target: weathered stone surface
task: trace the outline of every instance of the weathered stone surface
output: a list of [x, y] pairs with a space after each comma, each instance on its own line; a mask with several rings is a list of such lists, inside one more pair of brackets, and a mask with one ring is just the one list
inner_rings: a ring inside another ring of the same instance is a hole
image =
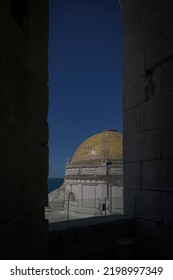
[[1, 155], [0, 170], [1, 184], [3, 187], [3, 194], [0, 198], [1, 220], [3, 221], [6, 217], [10, 216], [12, 218], [27, 212], [28, 211], [32, 211], [38, 208], [43, 207], [47, 204], [47, 173], [48, 175], [47, 157], [48, 155], [47, 146], [37, 144], [24, 139], [19, 136], [11, 135], [6, 132], [0, 132], [0, 149]]
[[[27, 6], [28, 1], [25, 1], [28, 17], [23, 14], [23, 22], [18, 21], [19, 14], [23, 11], [17, 8], [21, 1], [16, 1], [16, 10], [12, 12], [12, 1], [2, 0], [0, 3], [0, 35], [1, 39], [0, 50], [0, 91], [1, 95], [0, 116], [0, 153], [1, 157], [0, 166], [1, 187], [0, 202], [0, 208], [1, 214], [0, 218], [1, 226], [2, 241], [0, 245], [0, 257], [9, 259], [40, 258], [46, 256], [46, 240], [47, 223], [44, 219], [44, 207], [47, 203], [48, 150], [47, 145], [48, 140], [47, 125], [48, 96], [47, 81], [47, 76], [42, 74], [47, 72], [47, 54], [48, 50], [47, 46], [48, 14], [48, 1], [29, 1], [29, 6]], [[37, 67], [30, 67], [36, 62]]]
[[9, 30], [10, 38], [10, 42], [9, 46], [13, 54], [17, 59], [19, 61], [25, 65], [29, 64], [27, 59], [28, 57], [28, 36], [27, 32], [23, 33], [24, 30], [25, 32], [28, 28], [28, 20], [24, 25], [24, 29], [21, 28], [17, 23], [11, 15], [10, 20]]
[[145, 221], [141, 219], [137, 221], [136, 232], [136, 246], [138, 251], [138, 255], [137, 258], [140, 259], [172, 259], [173, 255], [173, 242], [172, 238], [173, 234], [173, 230], [162, 225], [154, 222]]
[[152, 12], [159, 8], [162, 7], [162, 2], [165, 2], [162, 0], [144, 0], [146, 1], [142, 1], [140, 2], [141, 20], [142, 20], [151, 15], [151, 13], [154, 13]]
[[125, 110], [129, 109], [129, 108], [140, 104], [144, 102], [145, 100], [145, 77], [144, 75], [132, 81], [126, 85], [124, 85], [123, 90], [123, 109]]
[[165, 158], [172, 158], [173, 156], [173, 125], [168, 125], [170, 126], [167, 126], [163, 128], [162, 139], [162, 157]]
[[136, 217], [157, 222], [161, 222], [162, 220], [162, 215], [161, 198], [161, 194], [160, 192], [148, 191], [138, 191], [136, 195]]
[[41, 143], [46, 144], [48, 141], [48, 123], [46, 121], [41, 123], [37, 121], [37, 122], [34, 123], [34, 126], [32, 121], [29, 121], [28, 124], [28, 136], [31, 140]]
[[165, 59], [166, 59], [170, 56], [173, 55], [173, 40], [171, 39], [173, 35], [173, 28], [171, 28], [169, 29], [163, 33], [157, 38], [152, 42], [146, 46], [145, 52], [146, 64], [146, 68], [149, 69], [158, 65], [159, 64], [163, 63]]
[[[2, 104], [1, 117], [2, 115], [1, 124], [2, 124], [1, 128], [17, 133], [24, 135], [26, 135], [27, 126], [28, 110], [28, 103], [27, 105], [28, 97], [28, 86], [27, 73], [26, 66], [21, 63], [18, 59], [12, 52], [10, 46], [6, 49], [3, 43], [0, 48], [0, 56], [2, 56], [2, 63], [0, 67], [0, 71], [2, 74], [0, 80], [1, 88]], [[3, 120], [5, 121], [3, 124]]]
[[141, 143], [141, 160], [158, 159], [160, 159], [161, 155], [161, 149], [162, 145], [161, 134], [162, 132], [160, 128], [159, 129], [155, 129], [151, 131], [145, 132], [141, 134], [142, 138]]
[[172, 20], [173, 16], [172, 1], [170, 0], [165, 0], [167, 1], [163, 1], [163, 3], [161, 7], [161, 30], [162, 32], [168, 29], [173, 25], [173, 21]]
[[[45, 0], [47, 1], [43, 0], [45, 1], [40, 0], [34, 1], [35, 0], [30, 0], [32, 7], [33, 10], [37, 12], [35, 13], [39, 13], [39, 14], [39, 18], [41, 18], [41, 20], [46, 20], [48, 23], [49, 17], [49, 12], [48, 14], [49, 6], [49, 1]], [[40, 14], [39, 11], [40, 11], [40, 7], [41, 6], [42, 11]], [[44, 34], [47, 35], [47, 33]], [[47, 32], [47, 27], [46, 30]]]
[[[30, 11], [29, 32], [30, 39], [29, 42], [29, 64], [31, 68], [38, 76], [38, 77], [44, 81], [48, 81], [48, 71], [47, 67], [48, 63], [48, 55], [47, 51], [48, 39], [48, 34], [47, 15], [46, 11], [48, 11], [47, 6], [47, 1], [43, 2], [39, 0], [39, 1], [40, 5], [39, 4], [32, 0], [32, 8]], [[43, 16], [40, 12], [40, 6], [43, 6]], [[41, 52], [39, 51], [42, 50]]]
[[161, 140], [162, 142], [161, 135], [161, 128], [157, 129], [129, 136], [124, 137], [124, 161], [138, 161], [143, 160], [160, 159], [161, 153]]
[[28, 126], [28, 136], [31, 140], [45, 144], [49, 143], [48, 142], [48, 126], [47, 122], [48, 106], [47, 102], [48, 100], [48, 88], [46, 83], [41, 81], [37, 76], [37, 75], [30, 72], [29, 75], [29, 81], [30, 83], [28, 97], [28, 119], [29, 117]]
[[124, 112], [124, 133], [125, 137], [127, 135], [134, 134], [140, 131], [141, 123], [140, 115], [140, 111], [141, 107], [140, 106], [136, 106]]
[[162, 93], [167, 93], [168, 91], [172, 91], [173, 89], [173, 79], [172, 75], [173, 63], [173, 59], [170, 59], [170, 60], [162, 64], [161, 69], [161, 81], [162, 89]]
[[165, 160], [160, 160], [148, 161], [142, 162], [142, 173], [141, 184], [143, 189], [158, 190], [165, 190], [171, 191], [173, 187], [172, 180], [173, 182], [173, 171], [172, 173], [173, 167], [173, 159], [163, 159]]
[[[0, 203], [1, 215], [0, 219], [2, 221], [6, 219], [12, 218], [18, 215], [22, 215], [26, 210], [26, 204], [27, 196], [26, 192], [27, 168], [26, 170], [27, 153], [26, 146], [28, 147], [25, 140], [17, 136], [11, 135], [10, 133], [0, 131], [0, 151], [1, 157], [0, 166], [1, 188], [1, 194], [0, 198], [1, 202]], [[29, 202], [32, 204], [32, 201]]]
[[142, 130], [150, 129], [165, 125], [170, 124], [173, 122], [173, 112], [172, 108], [173, 100], [173, 96], [172, 92], [169, 93], [159, 97], [157, 97], [147, 102], [142, 104], [141, 111], [141, 122]]
[[168, 225], [173, 226], [173, 219], [172, 215], [173, 211], [173, 192], [169, 193], [171, 192], [164, 192], [162, 195], [162, 199], [163, 215], [163, 224], [164, 224]]
[[124, 59], [127, 59], [132, 55], [137, 52], [160, 35], [160, 12], [158, 8], [157, 10], [153, 11], [149, 16], [142, 21], [141, 21], [134, 27], [132, 31], [127, 34], [124, 38], [124, 45], [128, 45], [128, 48], [125, 48], [123, 53], [124, 57]]
[[[40, 207], [44, 207], [45, 203], [47, 204], [47, 188], [46, 190], [47, 183], [46, 176], [48, 172], [47, 167], [45, 164], [45, 160], [47, 156], [47, 147], [46, 145], [42, 145], [35, 143], [31, 143], [28, 148], [27, 169], [29, 175], [28, 178], [28, 189], [27, 187], [28, 192], [28, 196], [31, 200], [34, 206], [36, 205]], [[28, 208], [33, 207], [28, 204]]]
[[136, 215], [136, 190], [133, 189], [129, 190], [126, 188], [124, 190], [124, 197], [123, 195], [124, 201], [124, 214], [128, 216], [135, 217]]
[[124, 35], [130, 31], [132, 29], [139, 23], [140, 19], [140, 4], [138, 0], [132, 0], [129, 4], [129, 1], [128, 0], [124, 0], [122, 1], [123, 17], [123, 33]]
[[138, 77], [139, 77], [143, 76], [145, 72], [144, 67], [144, 49], [143, 49], [138, 52], [128, 57], [129, 58], [124, 60], [123, 73], [123, 82], [125, 86], [128, 82], [129, 83]]
[[141, 148], [140, 143], [141, 145], [142, 138], [141, 134], [137, 134], [133, 135], [124, 137], [123, 145], [124, 157], [124, 162], [139, 161], [141, 156]]
[[[173, 23], [172, 19], [173, 15], [172, 4], [172, 0], [152, 0], [140, 1], [140, 11], [138, 3], [132, 0], [132, 5], [130, 1], [123, 1], [125, 12], [123, 15], [124, 27], [124, 82], [123, 95], [124, 123], [124, 210], [125, 214], [137, 217], [136, 232], [136, 238], [137, 258], [152, 259], [158, 258], [163, 259], [173, 256], [173, 232], [169, 227], [173, 225], [171, 213], [173, 201], [172, 197], [173, 187], [173, 126], [173, 112], [172, 108], [173, 100], [173, 93], [172, 95], [173, 83], [172, 71], [173, 65], [172, 59], [173, 53]], [[135, 110], [141, 107], [141, 126], [139, 131], [139, 116]], [[128, 18], [133, 15], [133, 19]]]
[[0, 17], [2, 21], [3, 17], [7, 18], [8, 16], [9, 5], [9, 1], [2, 0], [0, 3], [0, 13], [1, 17]]
[[6, 88], [2, 86], [0, 86], [0, 93], [1, 97], [0, 108], [0, 129], [7, 130], [5, 129], [11, 130], [12, 122], [12, 106], [13, 102], [12, 101], [11, 96]]
[[[48, 108], [47, 102], [48, 100], [48, 87], [46, 83], [39, 79], [35, 73], [30, 72], [29, 75], [30, 75], [29, 80], [29, 85], [28, 100], [28, 104], [29, 118], [34, 120], [33, 121], [33, 122], [37, 120], [41, 121], [45, 121], [47, 120]], [[39, 111], [38, 109], [39, 107]]]
[[140, 162], [132, 162], [128, 163], [124, 163], [124, 188], [131, 189], [140, 189]]
[[153, 98], [155, 98], [155, 96], [160, 96], [162, 93], [162, 89], [161, 74], [161, 67], [157, 67], [153, 72], [152, 78], [152, 82], [154, 86], [154, 91]]
[[[36, 210], [32, 213], [25, 214], [24, 216], [18, 216], [17, 219], [9, 220], [5, 223], [4, 222], [1, 231], [1, 242], [0, 247], [1, 251], [0, 254], [3, 259], [9, 259], [10, 256], [13, 259], [33, 259], [33, 247], [34, 249], [34, 253], [35, 259], [46, 259], [48, 255], [48, 252], [46, 244], [48, 241], [48, 236], [47, 229], [48, 225], [46, 220], [44, 220], [44, 208]], [[31, 230], [32, 227], [32, 232]], [[3, 247], [2, 245], [3, 242]]]

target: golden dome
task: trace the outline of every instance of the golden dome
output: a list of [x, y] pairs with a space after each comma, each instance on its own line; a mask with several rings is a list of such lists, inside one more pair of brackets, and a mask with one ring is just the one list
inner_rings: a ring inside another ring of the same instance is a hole
[[114, 159], [122, 159], [122, 133], [120, 133], [115, 130], [105, 130], [102, 132], [94, 135], [86, 139], [78, 148], [74, 154], [71, 161], [72, 163], [86, 161], [94, 160], [105, 161], [105, 160], [110, 161]]

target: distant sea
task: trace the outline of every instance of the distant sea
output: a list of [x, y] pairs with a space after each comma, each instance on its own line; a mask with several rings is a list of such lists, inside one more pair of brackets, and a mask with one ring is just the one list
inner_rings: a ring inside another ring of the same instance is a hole
[[58, 188], [63, 184], [64, 180], [64, 178], [48, 178], [48, 193], [49, 193], [56, 189], [57, 188]]

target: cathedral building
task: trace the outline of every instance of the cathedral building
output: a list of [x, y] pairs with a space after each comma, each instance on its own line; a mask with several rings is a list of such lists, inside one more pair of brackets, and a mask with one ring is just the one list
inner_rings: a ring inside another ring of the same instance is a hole
[[102, 214], [105, 210], [108, 214], [115, 213], [123, 213], [123, 171], [122, 148], [122, 134], [116, 131], [117, 130], [104, 130], [103, 132], [95, 134], [84, 141], [76, 150], [71, 160], [68, 159], [65, 172], [64, 184], [65, 186], [65, 209], [70, 211], [70, 213], [82, 213], [87, 215]]

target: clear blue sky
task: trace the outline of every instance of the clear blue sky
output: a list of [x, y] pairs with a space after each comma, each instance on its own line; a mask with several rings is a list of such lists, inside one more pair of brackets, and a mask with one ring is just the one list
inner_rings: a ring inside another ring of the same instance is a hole
[[72, 156], [76, 149], [86, 138], [105, 129], [114, 128], [122, 132], [122, 58], [121, 11], [117, 0], [49, 0], [49, 114], [48, 118], [49, 126], [49, 177], [63, 177], [67, 158]]

